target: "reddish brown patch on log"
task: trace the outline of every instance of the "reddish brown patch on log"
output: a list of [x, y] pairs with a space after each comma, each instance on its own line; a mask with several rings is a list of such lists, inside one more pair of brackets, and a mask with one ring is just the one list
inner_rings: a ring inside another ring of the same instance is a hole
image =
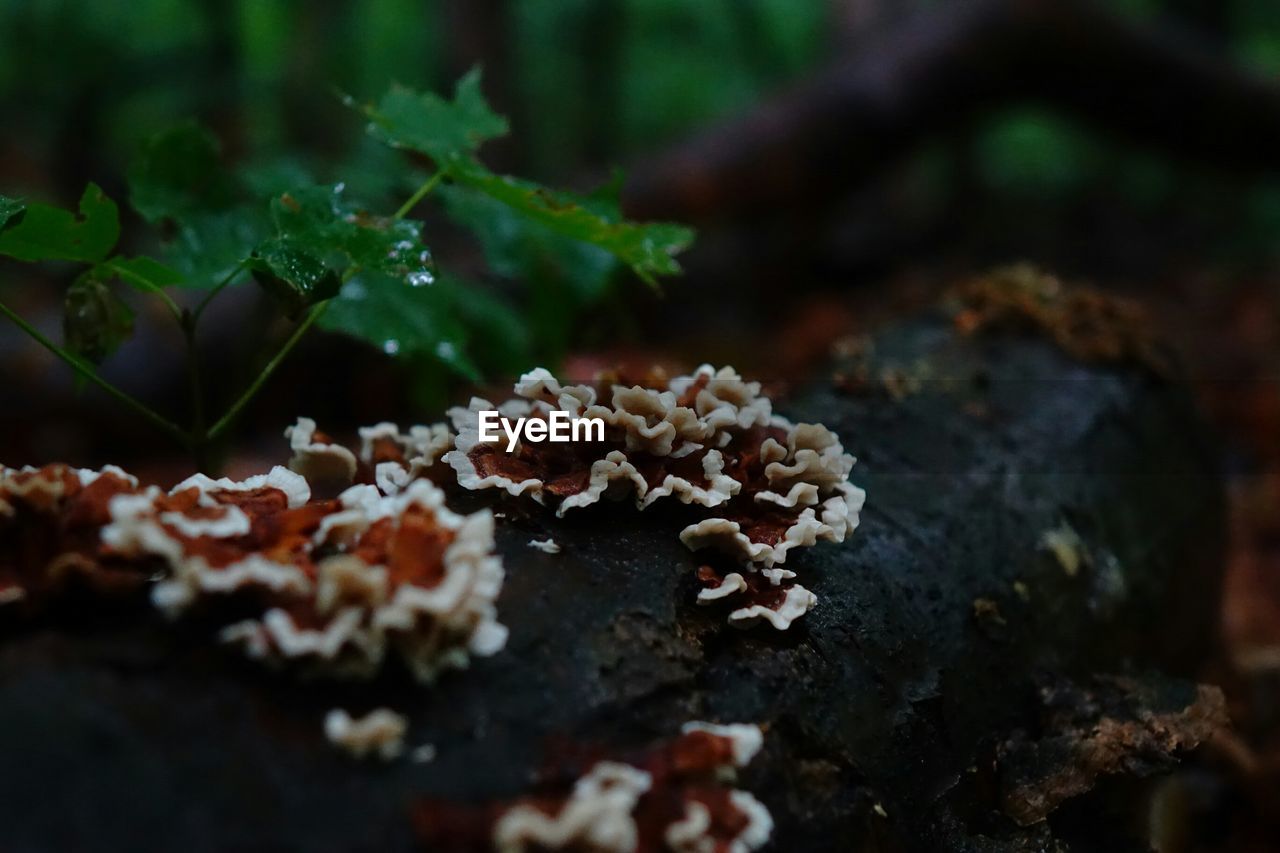
[[1117, 773], [1142, 777], [1168, 768], [1177, 762], [1178, 755], [1201, 744], [1228, 725], [1224, 697], [1219, 688], [1160, 679], [1098, 678], [1086, 688], [1063, 681], [1042, 688], [1042, 733], [1035, 739], [1019, 731], [997, 747], [997, 764], [1000, 775], [1002, 810], [1024, 827], [1043, 820], [1064, 801], [1089, 791], [1100, 777]]
[[959, 306], [953, 318], [955, 328], [961, 335], [970, 336], [991, 332], [1029, 332], [1045, 335], [1071, 356], [1086, 362], [1141, 364], [1159, 377], [1170, 374], [1169, 355], [1161, 344], [1144, 309], [1136, 302], [1084, 286], [1066, 286], [1057, 278], [1028, 265], [1018, 265], [995, 270], [986, 275], [963, 283], [954, 289], [952, 295]]
[[[732, 842], [751, 822], [731, 799], [732, 787], [723, 781], [727, 772], [736, 766], [733, 740], [711, 732], [692, 731], [642, 750], [612, 759], [650, 774], [650, 787], [639, 798], [631, 814], [639, 837], [635, 853], [657, 853], [668, 850], [665, 835], [669, 826], [685, 818], [690, 803], [701, 804], [709, 813], [711, 823], [706, 833], [718, 853], [730, 850]], [[540, 785], [541, 790], [508, 802], [468, 804], [436, 799], [418, 801], [411, 806], [411, 817], [416, 834], [428, 849], [459, 851], [492, 851], [495, 826], [505, 813], [518, 806], [532, 808], [554, 819], [569, 801], [575, 776], [588, 774], [598, 758], [594, 758], [573, 774], [556, 773]], [[597, 750], [571, 746], [570, 751], [580, 755], [595, 754]], [[571, 844], [567, 850], [585, 849]]]

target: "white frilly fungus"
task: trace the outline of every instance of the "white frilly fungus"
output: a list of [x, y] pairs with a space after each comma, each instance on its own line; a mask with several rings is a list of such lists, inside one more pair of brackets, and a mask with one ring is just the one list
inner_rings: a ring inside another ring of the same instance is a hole
[[[763, 735], [759, 726], [743, 724], [720, 725], [693, 721], [681, 728], [684, 739], [697, 732], [728, 741], [732, 758], [729, 765], [696, 767], [676, 761], [662, 783], [669, 789], [657, 791], [653, 774], [621, 761], [598, 761], [575, 783], [571, 792], [553, 815], [534, 805], [519, 803], [502, 812], [492, 827], [493, 847], [502, 853], [521, 853], [533, 849], [556, 850], [590, 850], [599, 853], [634, 853], [640, 838], [639, 820], [653, 822], [673, 796], [683, 808], [679, 817], [658, 824], [667, 847], [678, 853], [707, 853], [713, 851], [748, 853], [766, 845], [773, 831], [773, 821], [767, 808], [747, 791], [729, 790], [726, 802], [739, 816], [728, 824], [742, 824], [733, 837], [725, 838], [725, 815], [718, 826], [707, 803], [698, 797], [709, 783], [698, 774], [732, 780], [734, 770], [748, 764], [763, 745]], [[666, 747], [672, 756], [681, 749], [680, 740]]]
[[561, 552], [561, 546], [553, 539], [549, 537], [545, 539], [531, 539], [528, 544], [530, 547], [548, 554], [557, 554]]
[[[503, 582], [502, 563], [493, 552], [493, 517], [487, 510], [463, 516], [446, 508], [443, 493], [428, 480], [415, 480], [395, 495], [384, 495], [371, 485], [351, 486], [330, 504], [306, 504], [310, 493], [303, 477], [279, 467], [267, 475], [238, 482], [194, 476], [166, 495], [156, 487], [113, 497], [108, 504], [110, 521], [101, 531], [102, 542], [116, 554], [128, 558], [158, 557], [168, 570], [152, 587], [152, 601], [165, 613], [176, 618], [205, 597], [255, 589], [269, 593], [271, 604], [259, 615], [223, 627], [220, 640], [241, 647], [249, 657], [276, 664], [294, 663], [332, 674], [366, 676], [375, 673], [389, 653], [395, 652], [418, 678], [428, 682], [444, 669], [465, 667], [471, 655], [491, 655], [505, 646], [506, 630], [497, 620], [494, 603]], [[261, 551], [239, 544], [252, 527], [247, 509], [223, 501], [228, 495], [265, 490], [282, 492], [291, 511], [316, 513], [299, 521], [310, 534], [296, 534], [288, 544], [266, 543]], [[423, 573], [438, 562], [438, 578], [401, 573], [394, 581], [387, 565], [365, 562], [367, 534], [389, 543], [404, 532], [425, 537], [406, 557], [420, 562]], [[161, 508], [190, 488], [198, 490], [197, 505], [189, 511]]]
[[[664, 497], [711, 510], [724, 508], [683, 528], [679, 539], [692, 550], [711, 549], [737, 560], [746, 571], [774, 571], [794, 549], [844, 540], [857, 528], [866, 493], [848, 480], [856, 460], [845, 452], [837, 436], [822, 424], [795, 424], [773, 413], [770, 399], [761, 395], [759, 383], [745, 381], [732, 369], [704, 365], [690, 375], [671, 379], [665, 390], [616, 384], [602, 391], [591, 385], [564, 385], [543, 368], [526, 373], [515, 385], [515, 398], [498, 405], [479, 397], [448, 412], [457, 435], [453, 449], [442, 456], [466, 489], [498, 489], [515, 496], [526, 495], [540, 502], [555, 501], [558, 515], [612, 498], [631, 496], [641, 511]], [[478, 412], [494, 408], [508, 418], [545, 416], [554, 411], [605, 421], [607, 442], [600, 445], [580, 441], [573, 450], [580, 455], [586, 485], [576, 492], [549, 494], [547, 474], [527, 463], [517, 467], [502, 458], [504, 450], [480, 441]], [[743, 627], [763, 620], [782, 631], [816, 604], [816, 596], [799, 586], [790, 586], [776, 609], [758, 603], [734, 610], [729, 622]], [[730, 574], [718, 588], [703, 591], [698, 600], [707, 603], [747, 589]], [[753, 537], [743, 520], [759, 516], [778, 526], [778, 536]], [[651, 471], [657, 466], [672, 468], [653, 486], [642, 470]], [[754, 453], [760, 469], [745, 474], [740, 461]], [[776, 586], [789, 578], [773, 573], [769, 580]], [[690, 472], [689, 462], [697, 466], [700, 476]], [[682, 466], [677, 461], [701, 453]]]
[[407, 721], [405, 717], [387, 708], [378, 708], [360, 717], [353, 718], [345, 709], [336, 708], [328, 712], [324, 721], [324, 732], [327, 739], [356, 758], [376, 756], [387, 762], [400, 756], [404, 747], [403, 741], [407, 728]]

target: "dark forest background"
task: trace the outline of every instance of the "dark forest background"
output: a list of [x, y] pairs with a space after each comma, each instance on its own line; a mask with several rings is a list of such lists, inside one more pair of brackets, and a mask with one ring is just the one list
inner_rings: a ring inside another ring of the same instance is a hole
[[[1022, 259], [1125, 289], [1216, 286], [1268, 276], [1280, 252], [1280, 179], [1268, 138], [1245, 138], [1252, 122], [1271, 130], [1267, 103], [1251, 115], [1248, 87], [1280, 71], [1280, 6], [1259, 0], [1079, 4], [754, 0], [528, 0], [371, 0], [365, 3], [162, 0], [110, 3], [0, 2], [0, 185], [7, 194], [70, 205], [90, 179], [122, 199], [127, 165], [143, 139], [191, 116], [215, 130], [229, 158], [266, 183], [296, 172], [344, 182], [364, 198], [398, 204], [415, 184], [396, 154], [370, 140], [336, 93], [371, 99], [393, 81], [445, 92], [467, 68], [482, 66], [486, 96], [512, 120], [512, 136], [485, 149], [490, 166], [559, 185], [590, 187], [618, 164], [631, 174], [626, 206], [638, 216], [689, 221], [701, 231], [684, 279], [670, 283], [664, 300], [626, 285], [570, 336], [569, 352], [660, 351], [679, 360], [734, 360], [749, 370], [796, 374], [839, 333], [960, 274]], [[0, 397], [6, 453], [13, 462], [66, 457], [93, 463], [157, 450], [95, 392], [77, 390], [68, 372], [7, 325], [0, 330]], [[446, 375], [421, 376], [346, 341], [318, 335], [253, 412], [252, 425], [271, 436], [301, 408], [349, 426], [386, 417], [421, 418], [458, 394]], [[106, 376], [149, 400], [166, 400], [182, 380], [168, 330], [141, 317], [138, 336], [104, 367]], [[222, 325], [206, 339], [228, 392], [261, 361], [253, 341], [273, 335], [251, 288], [239, 288], [212, 320]], [[65, 269], [26, 269], [0, 263], [0, 292], [42, 328], [57, 334]], [[1227, 68], [1233, 101], [1214, 108], [1216, 90], [1196, 91]], [[739, 132], [734, 122], [765, 103], [782, 111]], [[435, 244], [460, 240], [446, 223], [436, 223]], [[686, 141], [720, 131], [685, 160]], [[1183, 80], [1142, 55], [1172, 60]], [[98, 432], [85, 435], [84, 411], [93, 411]], [[762, 357], [761, 336], [783, 357]], [[763, 127], [768, 144], [749, 151]], [[849, 97], [831, 96], [850, 80]]]
[[[1064, 277], [1142, 300], [1177, 349], [1220, 436], [1232, 517], [1221, 662], [1204, 680], [1227, 685], [1239, 736], [1225, 763], [1190, 768], [1187, 778], [1232, 849], [1274, 849], [1280, 730], [1280, 6], [1269, 0], [1126, 0], [1095, 5], [1059, 0], [387, 0], [130, 0], [0, 0], [0, 193], [71, 206], [90, 179], [122, 199], [128, 163], [143, 139], [192, 116], [215, 130], [227, 157], [267, 185], [293, 174], [340, 181], [393, 210], [417, 184], [396, 153], [371, 141], [337, 93], [373, 99], [393, 81], [444, 92], [469, 68], [483, 66], [485, 95], [512, 121], [512, 135], [482, 152], [491, 167], [561, 186], [589, 188], [620, 165], [629, 175], [623, 208], [634, 216], [689, 222], [700, 237], [661, 296], [626, 280], [566, 334], [556, 366], [576, 373], [621, 362], [727, 363], [774, 382], [813, 377], [833, 345], [933, 301], [955, 281], [998, 265], [1028, 261]], [[312, 415], [339, 437], [376, 421], [425, 422], [467, 393], [458, 379], [332, 334], [310, 336], [250, 409], [228, 453], [230, 474], [261, 470], [287, 455], [280, 432], [299, 415]], [[185, 457], [6, 323], [0, 323], [0, 462], [115, 464], [170, 483], [189, 473]], [[212, 398], [226, 400], [254, 374], [285, 330], [255, 287], [238, 287], [219, 299], [202, 340]], [[138, 304], [138, 335], [102, 366], [105, 376], [163, 411], [182, 408], [185, 392], [179, 335], [152, 306]], [[0, 297], [55, 339], [60, 333], [63, 293], [74, 271], [0, 262]], [[446, 221], [427, 217], [427, 241], [476, 277], [486, 274], [479, 250]], [[124, 247], [149, 251], [140, 221], [124, 219]], [[533, 335], [548, 317], [529, 315]]]

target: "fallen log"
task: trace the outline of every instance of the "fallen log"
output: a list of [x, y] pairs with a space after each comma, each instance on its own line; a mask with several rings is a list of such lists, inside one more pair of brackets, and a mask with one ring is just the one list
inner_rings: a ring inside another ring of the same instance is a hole
[[[818, 544], [787, 561], [820, 603], [787, 630], [728, 627], [723, 609], [695, 605], [700, 557], [681, 545], [682, 509], [597, 505], [562, 518], [526, 500], [482, 492], [450, 495], [456, 508], [494, 507], [507, 579], [497, 607], [511, 634], [505, 650], [425, 687], [393, 671], [371, 682], [337, 683], [262, 671], [210, 643], [207, 625], [167, 623], [143, 605], [104, 617], [83, 601], [4, 628], [0, 657], [0, 841], [5, 850], [453, 849], [467, 838], [487, 843], [492, 803], [565, 789], [594, 760], [627, 754], [673, 737], [691, 720], [762, 725], [764, 748], [737, 781], [773, 814], [772, 850], [1066, 850], [1103, 832], [1113, 844], [1142, 841], [1129, 824], [1137, 805], [1107, 782], [1157, 770], [1223, 725], [1220, 693], [1148, 672], [1190, 677], [1212, 646], [1223, 523], [1215, 457], [1186, 389], [1123, 347], [1099, 350], [1105, 363], [1086, 363], [1040, 333], [938, 312], [887, 332], [796, 393], [783, 411], [795, 420], [826, 423], [860, 460], [851, 479], [869, 493], [860, 528], [843, 544]], [[324, 719], [335, 706], [358, 712], [384, 706], [407, 716], [409, 746], [432, 744], [434, 760], [357, 763], [325, 742]], [[1096, 814], [1077, 807], [1096, 785], [1114, 808]], [[559, 553], [529, 546], [550, 539]]]

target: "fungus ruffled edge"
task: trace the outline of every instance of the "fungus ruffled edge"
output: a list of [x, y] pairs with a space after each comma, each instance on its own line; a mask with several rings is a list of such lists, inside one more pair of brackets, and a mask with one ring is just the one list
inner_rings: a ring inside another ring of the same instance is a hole
[[[507, 629], [497, 621], [495, 602], [503, 581], [502, 561], [493, 554], [493, 517], [486, 509], [463, 517], [445, 508], [443, 492], [426, 480], [416, 480], [398, 495], [382, 496], [369, 486], [353, 486], [336, 499], [341, 508], [320, 520], [313, 544], [341, 552], [318, 562], [314, 587], [306, 597], [269, 610], [260, 618], [240, 621], [222, 629], [222, 640], [241, 645], [250, 657], [278, 664], [300, 659], [360, 675], [372, 675], [392, 649], [420, 681], [430, 682], [445, 668], [466, 668], [471, 656], [490, 656], [505, 647]], [[427, 577], [405, 577], [406, 571], [427, 571]], [[370, 564], [363, 555], [378, 553], [383, 559]], [[422, 568], [404, 564], [415, 555]], [[402, 538], [410, 547], [395, 547]], [[429, 576], [436, 564], [439, 577]]]
[[767, 808], [749, 792], [731, 787], [736, 771], [750, 763], [763, 744], [763, 731], [754, 724], [686, 723], [678, 736], [630, 756], [598, 761], [588, 767], [567, 790], [545, 791], [510, 802], [477, 807], [436, 800], [423, 801], [413, 808], [418, 837], [430, 848], [442, 843], [465, 849], [493, 849], [507, 853], [533, 848], [547, 850], [589, 849], [601, 853], [648, 853], [665, 849], [688, 853], [709, 850], [749, 853], [767, 844], [773, 832], [773, 820]]
[[[470, 490], [492, 489], [554, 505], [559, 516], [603, 500], [632, 497], [641, 511], [667, 497], [708, 513], [679, 532], [681, 541], [693, 551], [715, 551], [737, 562], [746, 572], [768, 571], [785, 563], [790, 551], [823, 542], [842, 542], [857, 528], [866, 493], [848, 480], [855, 462], [832, 431], [820, 424], [795, 424], [774, 414], [758, 383], [745, 381], [732, 369], [703, 365], [690, 375], [673, 378], [663, 388], [621, 383], [565, 385], [543, 368], [526, 373], [514, 386], [516, 397], [498, 405], [478, 397], [448, 412], [457, 435], [452, 449], [442, 456], [461, 486]], [[478, 413], [494, 409], [507, 418], [547, 418], [554, 410], [604, 421], [607, 441], [600, 443], [580, 442], [551, 452], [545, 445], [519, 443], [511, 455], [492, 443], [480, 442]], [[730, 622], [744, 627], [764, 620], [781, 631], [814, 606], [816, 596], [794, 584], [773, 605], [756, 603], [735, 609]], [[717, 598], [728, 596], [735, 590], [727, 588]]]
[[388, 762], [398, 757], [404, 752], [404, 738], [408, 727], [407, 718], [387, 708], [378, 708], [358, 717], [354, 717], [344, 709], [336, 708], [329, 711], [324, 720], [324, 733], [327, 740], [358, 760], [372, 755]]
[[804, 615], [816, 605], [818, 596], [793, 581], [796, 573], [782, 569], [769, 569], [745, 575], [734, 571], [722, 575], [709, 565], [699, 567], [697, 578], [702, 587], [697, 596], [697, 604], [708, 605], [735, 595], [736, 609], [730, 612], [728, 619], [731, 625], [745, 628], [764, 620], [777, 630], [787, 630], [794, 621]]
[[[790, 551], [823, 542], [842, 542], [857, 527], [866, 493], [848, 480], [854, 461], [833, 432], [819, 424], [794, 424], [772, 413], [772, 403], [731, 368], [703, 367], [652, 387], [613, 380], [566, 386], [543, 368], [526, 373], [514, 386], [518, 397], [495, 407], [506, 417], [545, 417], [554, 410], [603, 420], [608, 427], [604, 443], [576, 442], [568, 453], [520, 443], [512, 455], [480, 441], [476, 413], [494, 405], [480, 398], [449, 411], [457, 434], [444, 424], [411, 427], [407, 433], [388, 421], [361, 429], [358, 454], [333, 442], [305, 417], [285, 431], [293, 453], [290, 466], [239, 482], [197, 474], [177, 486], [167, 498], [192, 489], [199, 509], [151, 511], [163, 494], [153, 487], [122, 496], [104, 532], [104, 542], [119, 552], [163, 559], [171, 571], [154, 588], [156, 605], [176, 615], [202, 595], [232, 592], [245, 586], [266, 588], [285, 596], [307, 596], [324, 577], [351, 576], [334, 557], [315, 567], [254, 552], [217, 568], [205, 564], [173, 538], [226, 540], [249, 533], [253, 521], [236, 503], [265, 492], [279, 492], [290, 511], [310, 508], [324, 532], [362, 522], [362, 512], [386, 513], [379, 503], [414, 492], [421, 499], [430, 493], [419, 488], [446, 463], [460, 486], [469, 490], [495, 489], [554, 505], [559, 516], [610, 499], [632, 498], [641, 511], [668, 497], [705, 516], [683, 527], [679, 539], [692, 550], [717, 552], [736, 562], [748, 578], [769, 580], [776, 595], [757, 589], [729, 613], [729, 623], [744, 627], [764, 621], [782, 631], [815, 605], [817, 597], [779, 572]], [[369, 634], [364, 615], [343, 613], [300, 627], [289, 608], [275, 607], [226, 629], [224, 638], [267, 660], [281, 656], [339, 657], [332, 649], [366, 648], [365, 663], [376, 667], [385, 646], [383, 632]], [[0, 518], [13, 514], [12, 498], [54, 504], [71, 478], [86, 485], [98, 472], [77, 472], [46, 478], [0, 468]], [[296, 470], [333, 482], [360, 481], [339, 495], [332, 511], [315, 509], [308, 480]], [[744, 591], [732, 583], [699, 595], [701, 604], [727, 598]], [[474, 654], [498, 645], [496, 630], [481, 624]], [[0, 604], [22, 600], [22, 590], [0, 578]], [[385, 594], [374, 566], [362, 580], [371, 595]], [[426, 500], [443, 511], [442, 496]], [[413, 666], [427, 679], [433, 668]]]
[[[773, 413], [770, 400], [732, 369], [703, 365], [688, 375], [629, 384], [614, 377], [587, 384], [564, 384], [544, 368], [532, 369], [514, 384], [515, 397], [499, 404], [474, 396], [467, 406], [449, 409], [452, 431], [445, 424], [413, 427], [407, 435], [388, 422], [361, 429], [360, 475], [385, 494], [395, 494], [419, 477], [449, 475], [463, 488], [473, 491], [491, 490], [553, 506], [560, 517], [603, 501], [631, 498], [641, 511], [668, 497], [705, 516], [684, 526], [678, 536], [690, 550], [718, 552], [750, 574], [759, 573], [785, 595], [757, 597], [730, 612], [729, 623], [743, 627], [763, 622], [783, 631], [817, 603], [814, 594], [794, 584], [783, 587], [776, 570], [793, 550], [846, 539], [857, 526], [866, 493], [848, 480], [855, 462], [832, 431], [820, 424], [795, 424]], [[480, 441], [479, 412], [494, 409], [504, 418], [547, 418], [555, 411], [577, 418], [599, 418], [606, 426], [606, 440], [555, 446], [517, 442], [513, 454], [497, 444]], [[728, 586], [714, 599], [701, 596], [703, 604], [733, 594]], [[295, 429], [311, 428], [303, 418]]]
[[155, 607], [174, 620], [197, 608], [239, 616], [220, 629], [218, 638], [265, 662], [343, 676], [372, 676], [393, 653], [421, 680], [430, 681], [444, 669], [465, 667], [472, 656], [493, 655], [505, 645], [506, 629], [497, 620], [495, 602], [503, 581], [502, 561], [493, 553], [493, 516], [486, 510], [462, 516], [447, 509], [442, 491], [428, 480], [414, 480], [396, 495], [384, 495], [371, 485], [356, 485], [330, 501], [312, 501], [306, 479], [284, 467], [241, 481], [195, 475], [167, 492], [111, 468], [92, 473], [54, 464], [42, 469], [0, 469], [0, 535], [37, 537], [39, 544], [59, 539], [39, 536], [39, 527], [76, 533], [26, 567], [0, 567], [0, 603], [15, 604], [50, 585], [47, 576], [74, 566], [91, 573], [107, 565], [148, 593]]
[[531, 539], [528, 543], [529, 547], [547, 554], [552, 555], [560, 553], [562, 549], [560, 545], [552, 538], [549, 537], [544, 539]]
[[312, 418], [300, 417], [283, 432], [293, 452], [288, 467], [313, 482], [344, 485], [373, 482], [385, 495], [395, 494], [420, 477], [452, 446], [453, 436], [445, 424], [415, 425], [403, 433], [395, 423], [383, 422], [359, 429], [359, 450], [354, 452], [318, 430], [316, 423]]
[[288, 464], [289, 469], [301, 475], [309, 481], [349, 483], [356, 477], [358, 464], [355, 455], [347, 448], [334, 442], [327, 436], [317, 430], [316, 422], [309, 418], [298, 418], [297, 422], [285, 430], [285, 438], [289, 441], [292, 454]]

